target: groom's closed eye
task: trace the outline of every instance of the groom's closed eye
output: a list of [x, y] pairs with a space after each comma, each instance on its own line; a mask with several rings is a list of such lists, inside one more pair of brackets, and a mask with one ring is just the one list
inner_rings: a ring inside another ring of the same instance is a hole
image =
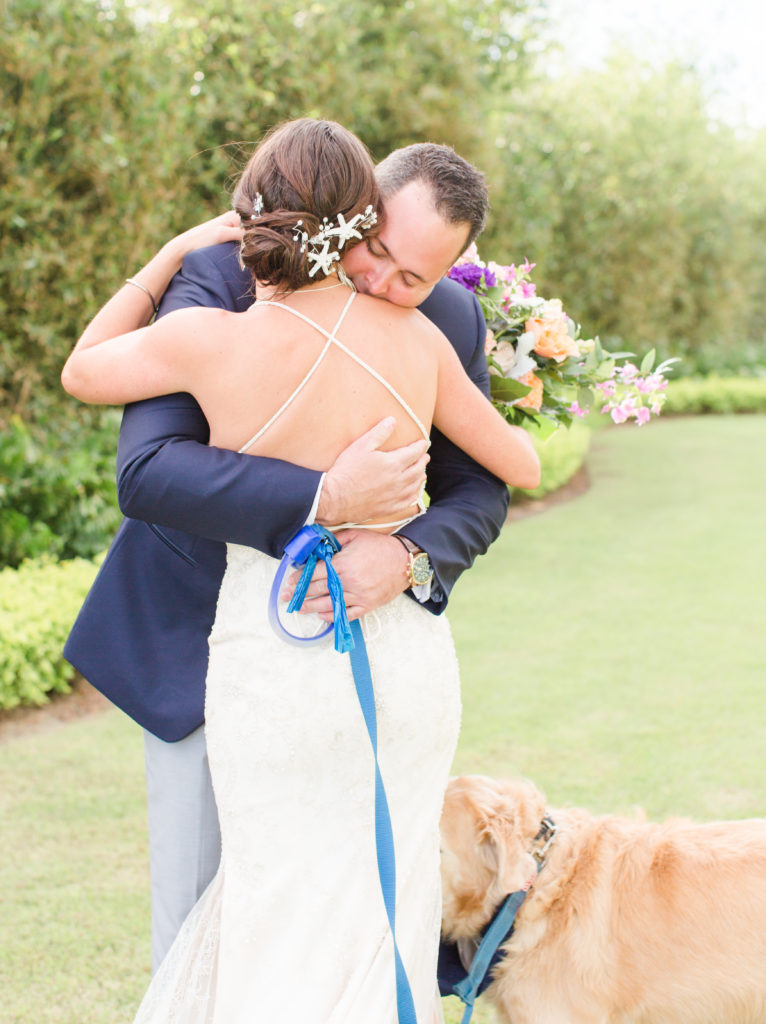
[[[368, 251], [373, 258], [380, 259], [387, 258], [393, 260], [391, 254], [384, 244], [378, 238], [368, 239], [366, 241]], [[419, 284], [425, 284], [424, 279], [409, 271], [403, 270], [399, 272], [402, 281], [406, 287], [411, 288], [415, 287]]]

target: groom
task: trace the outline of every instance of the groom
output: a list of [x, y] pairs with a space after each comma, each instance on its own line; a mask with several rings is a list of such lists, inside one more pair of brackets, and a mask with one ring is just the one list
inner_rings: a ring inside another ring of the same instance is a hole
[[[426, 461], [421, 442], [388, 454], [377, 450], [391, 431], [384, 422], [345, 451], [325, 475], [279, 461], [208, 447], [208, 427], [196, 402], [188, 395], [171, 395], [135, 404], [125, 409], [118, 450], [118, 486], [121, 508], [126, 515], [67, 642], [64, 655], [93, 684], [145, 728], [152, 895], [152, 958], [156, 970], [183, 920], [217, 869], [221, 842], [205, 751], [203, 721], [207, 643], [225, 564], [225, 541], [248, 545], [280, 558], [285, 542], [308, 522], [362, 521], [401, 508], [403, 495], [417, 494]], [[485, 325], [476, 298], [443, 275], [483, 228], [488, 204], [483, 176], [448, 148], [424, 143], [393, 152], [376, 170], [384, 208], [383, 226], [377, 237], [350, 250], [343, 263], [358, 290], [403, 306], [418, 306], [451, 340], [472, 380], [488, 394], [488, 378], [484, 350]], [[430, 510], [405, 528], [405, 541], [371, 531], [345, 531], [343, 550], [334, 559], [352, 617], [364, 614], [406, 590], [436, 615], [443, 611], [455, 579], [498, 536], [507, 508], [507, 488], [434, 430], [427, 474]], [[190, 253], [162, 300], [160, 314], [194, 304], [244, 311], [252, 301], [248, 276], [239, 268], [237, 246], [231, 243]], [[324, 575], [317, 573], [304, 608], [328, 615], [331, 608]]]

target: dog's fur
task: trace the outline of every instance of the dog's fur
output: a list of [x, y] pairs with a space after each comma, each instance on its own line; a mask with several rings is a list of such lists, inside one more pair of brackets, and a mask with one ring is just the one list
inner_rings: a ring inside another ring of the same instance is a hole
[[[547, 809], [543, 795], [531, 783], [498, 781], [477, 775], [450, 780], [442, 818], [443, 932], [450, 939], [475, 939], [506, 896], [535, 878], [487, 994], [510, 1024], [766, 1024], [766, 819], [698, 824], [677, 820], [660, 825], [609, 816], [597, 818], [580, 809]], [[559, 828], [539, 876], [530, 852], [546, 811]]]

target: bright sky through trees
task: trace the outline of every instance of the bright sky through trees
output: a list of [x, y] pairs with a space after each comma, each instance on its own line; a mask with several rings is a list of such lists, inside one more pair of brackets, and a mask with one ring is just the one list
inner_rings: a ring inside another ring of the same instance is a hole
[[749, 0], [637, 0], [549, 0], [548, 6], [555, 35], [563, 43], [567, 60], [582, 66], [597, 66], [608, 50], [612, 40], [625, 44], [641, 55], [661, 60], [674, 57], [692, 62], [703, 74], [713, 93], [711, 112], [733, 122], [758, 128], [766, 126], [766, 6]]

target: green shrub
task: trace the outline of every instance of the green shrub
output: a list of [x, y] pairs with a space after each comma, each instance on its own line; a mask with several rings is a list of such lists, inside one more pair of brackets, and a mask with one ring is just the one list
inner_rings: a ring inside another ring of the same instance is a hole
[[43, 559], [26, 561], [17, 569], [0, 569], [0, 709], [8, 709], [21, 705], [40, 705], [46, 703], [50, 691], [69, 692], [74, 670], [62, 657], [63, 645], [81, 604], [93, 580], [97, 568], [94, 562], [78, 559], [57, 564]]
[[530, 432], [541, 462], [541, 482], [538, 488], [531, 490], [513, 490], [512, 500], [524, 500], [540, 498], [556, 490], [568, 482], [581, 467], [587, 454], [592, 433], [591, 428], [581, 421], [576, 421], [568, 428], [559, 428], [545, 438]]
[[119, 417], [114, 410], [95, 413], [80, 406], [72, 409], [66, 419], [61, 416], [27, 425], [17, 416], [12, 417], [0, 440], [0, 566], [16, 566], [26, 559], [48, 554], [60, 559], [93, 556], [107, 546], [120, 522], [120, 513], [117, 505], [114, 465]]
[[766, 413], [766, 378], [720, 377], [712, 375], [704, 378], [685, 378], [669, 382], [663, 414], [697, 414]]

